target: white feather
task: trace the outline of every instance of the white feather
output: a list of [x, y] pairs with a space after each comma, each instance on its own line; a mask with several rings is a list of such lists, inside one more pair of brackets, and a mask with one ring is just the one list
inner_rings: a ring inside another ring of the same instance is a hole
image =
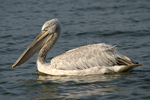
[[[130, 61], [131, 61], [129, 58], [116, 52], [115, 47], [103, 43], [101, 44], [95, 44], [83, 46], [75, 49], [70, 50], [65, 53], [55, 57], [55, 58], [52, 59], [50, 65], [39, 64], [41, 63], [39, 62], [37, 62], [40, 67], [38, 70], [45, 73], [55, 75], [83, 75], [96, 74], [100, 74], [113, 73], [125, 71], [129, 69], [134, 68], [135, 66], [134, 64], [129, 66], [125, 65], [117, 65], [117, 57], [119, 57], [125, 60]], [[40, 69], [41, 68], [43, 69]]]

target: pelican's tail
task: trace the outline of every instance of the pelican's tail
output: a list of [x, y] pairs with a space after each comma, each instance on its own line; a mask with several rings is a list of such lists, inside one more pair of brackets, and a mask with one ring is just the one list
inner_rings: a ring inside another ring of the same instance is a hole
[[116, 67], [115, 70], [115, 72], [125, 72], [134, 68], [138, 66], [141, 66], [143, 64], [141, 63], [132, 61], [131, 59], [123, 55], [121, 56], [123, 57], [117, 57], [117, 64], [121, 66], [120, 67]]

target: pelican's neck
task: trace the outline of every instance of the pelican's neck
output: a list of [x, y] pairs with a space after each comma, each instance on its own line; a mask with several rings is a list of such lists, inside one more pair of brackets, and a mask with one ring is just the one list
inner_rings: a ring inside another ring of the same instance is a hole
[[43, 46], [39, 52], [38, 57], [38, 59], [37, 60], [41, 63], [46, 63], [46, 58], [47, 54], [49, 51], [50, 50], [51, 50], [53, 46], [54, 46], [57, 41], [58, 37], [59, 39], [59, 34], [55, 33], [57, 34], [54, 34], [49, 42]]

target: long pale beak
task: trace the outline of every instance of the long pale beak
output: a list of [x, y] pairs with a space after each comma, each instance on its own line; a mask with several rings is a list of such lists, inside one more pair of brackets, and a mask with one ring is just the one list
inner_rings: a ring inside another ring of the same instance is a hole
[[41, 31], [38, 35], [27, 48], [18, 59], [14, 64], [12, 67], [13, 68], [16, 66], [18, 66], [22, 64], [28, 60], [40, 49], [50, 40], [53, 34], [52, 32], [46, 31]]

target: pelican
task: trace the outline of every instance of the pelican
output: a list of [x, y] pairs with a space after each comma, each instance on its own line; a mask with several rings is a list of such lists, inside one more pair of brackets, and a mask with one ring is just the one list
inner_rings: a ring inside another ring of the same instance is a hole
[[46, 63], [46, 56], [49, 51], [55, 44], [60, 35], [61, 31], [60, 25], [58, 19], [53, 19], [44, 23], [42, 27], [41, 31], [38, 35], [17, 60], [12, 67], [13, 68], [22, 64], [28, 60], [38, 51], [39, 51], [37, 61], [37, 67], [38, 71], [46, 74], [55, 75], [82, 75], [101, 74], [105, 74], [114, 73], [125, 72], [138, 66], [142, 65], [141, 63], [132, 61], [128, 56], [123, 55], [116, 51], [116, 47], [103, 43], [95, 44], [91, 44], [79, 47], [68, 51], [51, 59], [50, 63]]

